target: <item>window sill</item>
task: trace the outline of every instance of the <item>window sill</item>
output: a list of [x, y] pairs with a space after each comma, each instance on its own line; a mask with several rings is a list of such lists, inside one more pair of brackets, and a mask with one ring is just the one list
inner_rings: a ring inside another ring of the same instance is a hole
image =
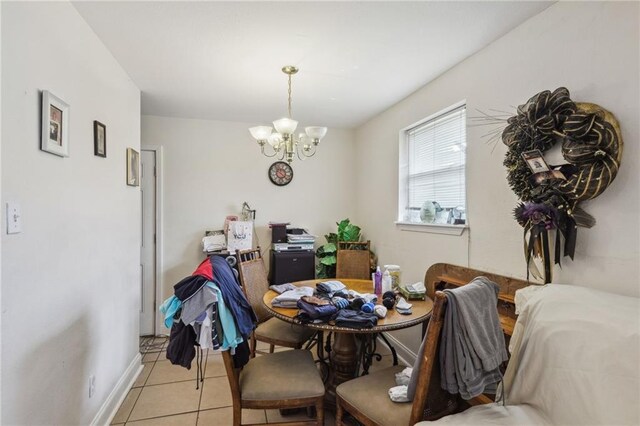
[[458, 236], [462, 235], [465, 230], [470, 226], [466, 225], [438, 224], [428, 223], [418, 223], [410, 222], [396, 221], [395, 223], [397, 227], [399, 227], [401, 231], [420, 232]]

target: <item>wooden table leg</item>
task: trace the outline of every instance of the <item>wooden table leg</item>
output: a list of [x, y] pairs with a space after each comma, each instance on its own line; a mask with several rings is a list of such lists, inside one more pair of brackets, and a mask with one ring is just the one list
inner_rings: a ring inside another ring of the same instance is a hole
[[335, 401], [336, 397], [335, 390], [338, 385], [355, 377], [357, 366], [357, 348], [355, 335], [350, 333], [334, 333], [335, 336], [330, 358], [331, 364], [329, 379], [327, 384], [326, 401], [330, 405], [335, 406]]

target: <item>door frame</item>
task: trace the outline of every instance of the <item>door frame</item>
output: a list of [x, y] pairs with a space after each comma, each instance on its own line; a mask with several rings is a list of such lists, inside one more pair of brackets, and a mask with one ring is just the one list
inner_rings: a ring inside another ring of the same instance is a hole
[[141, 151], [151, 151], [155, 152], [156, 168], [155, 180], [156, 188], [156, 197], [155, 232], [156, 236], [155, 267], [155, 292], [156, 306], [154, 306], [155, 317], [154, 320], [154, 335], [166, 334], [166, 328], [163, 323], [159, 309], [159, 305], [163, 300], [162, 292], [163, 286], [163, 278], [162, 274], [163, 268], [163, 208], [163, 147], [158, 145], [141, 145]]

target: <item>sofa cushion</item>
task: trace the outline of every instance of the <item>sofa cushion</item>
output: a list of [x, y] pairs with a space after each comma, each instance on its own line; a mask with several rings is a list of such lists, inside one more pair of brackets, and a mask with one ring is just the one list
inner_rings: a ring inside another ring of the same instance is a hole
[[[454, 415], [444, 417], [435, 422], [439, 425], [444, 424], [453, 426], [474, 425], [523, 426], [530, 426], [534, 425], [539, 426], [553, 424], [540, 411], [533, 407], [526, 405], [506, 406], [496, 403], [481, 405], [472, 407], [461, 413]], [[419, 422], [414, 426], [431, 426], [434, 422]]]
[[518, 319], [511, 342], [512, 356], [505, 376], [504, 385], [507, 405], [526, 404], [537, 408], [555, 424], [640, 424], [640, 413], [637, 399], [640, 382], [640, 332], [638, 320], [640, 316], [640, 298], [622, 296], [573, 285], [550, 284], [535, 294], [525, 305]]

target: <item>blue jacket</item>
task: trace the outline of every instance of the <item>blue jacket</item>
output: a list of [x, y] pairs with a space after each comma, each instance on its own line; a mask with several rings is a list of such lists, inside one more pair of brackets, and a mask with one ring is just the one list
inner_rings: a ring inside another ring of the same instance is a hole
[[231, 311], [241, 335], [245, 337], [249, 336], [255, 328], [257, 322], [257, 318], [252, 308], [248, 302], [231, 268], [224, 258], [220, 256], [211, 256], [210, 260], [212, 264], [213, 274], [213, 281], [221, 291], [224, 302]]

